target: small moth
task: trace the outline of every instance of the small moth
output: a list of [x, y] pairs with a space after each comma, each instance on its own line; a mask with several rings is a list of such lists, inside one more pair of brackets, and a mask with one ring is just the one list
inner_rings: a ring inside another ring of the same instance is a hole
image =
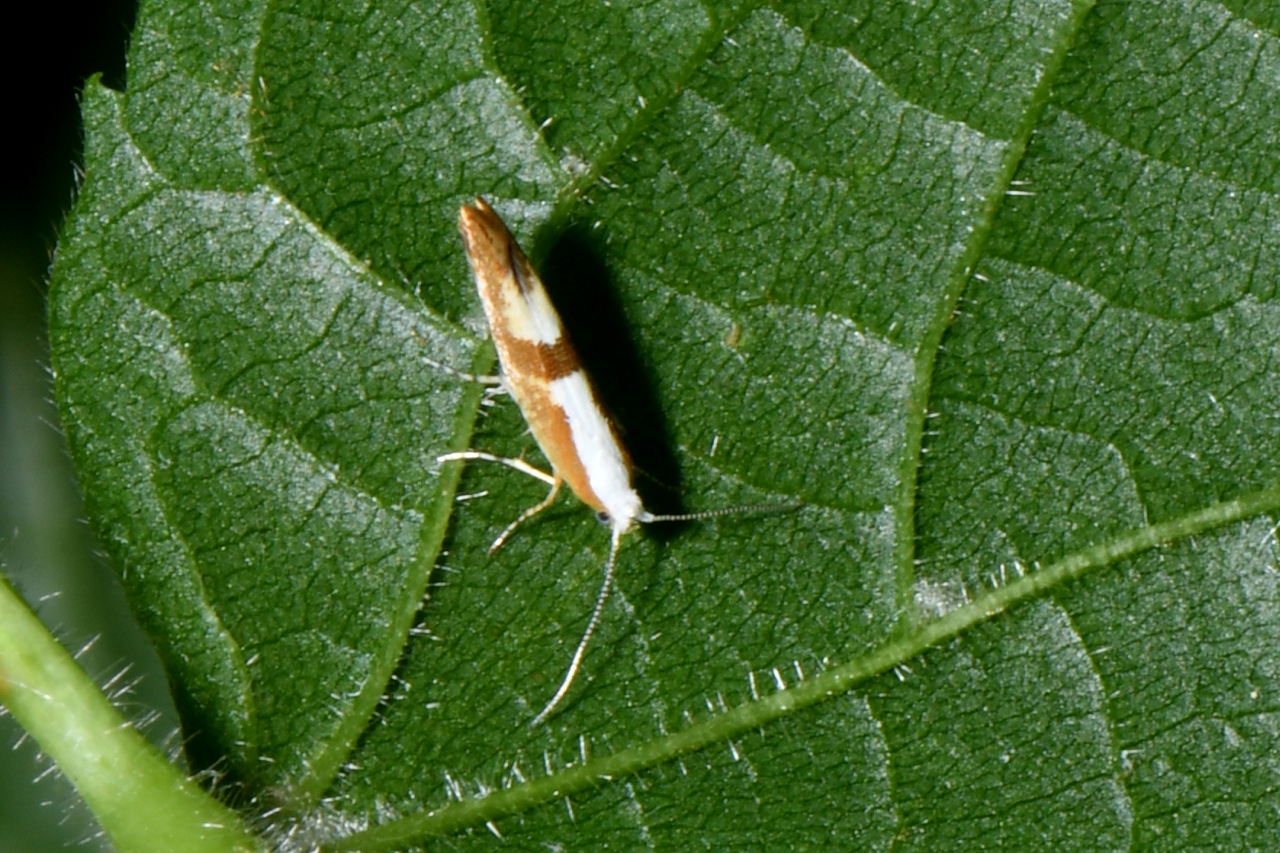
[[564, 483], [611, 528], [611, 543], [604, 576], [591, 616], [559, 688], [530, 725], [545, 721], [567, 694], [581, 666], [589, 642], [598, 627], [612, 586], [620, 540], [642, 523], [698, 519], [730, 513], [787, 509], [792, 506], [748, 506], [677, 515], [654, 515], [646, 510], [632, 484], [632, 464], [615, 428], [601, 406], [595, 390], [539, 278], [500, 216], [480, 197], [472, 205], [463, 205], [458, 221], [466, 253], [495, 345], [502, 371], [500, 382], [518, 404], [533, 436], [552, 468], [550, 475], [520, 459], [504, 458], [474, 450], [442, 455], [439, 460], [484, 460], [508, 465], [550, 485], [546, 499], [521, 513], [495, 540], [488, 553], [496, 552], [522, 522], [551, 506]]

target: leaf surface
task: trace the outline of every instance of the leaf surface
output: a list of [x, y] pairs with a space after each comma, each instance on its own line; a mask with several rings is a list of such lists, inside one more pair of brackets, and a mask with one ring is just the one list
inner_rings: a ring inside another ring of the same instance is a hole
[[[1262, 846], [1276, 831], [1275, 709], [1280, 695], [1274, 486], [1280, 481], [1275, 139], [1280, 22], [1264, 6], [1050, 3], [928, 5], [830, 4], [226, 4], [214, 12], [158, 3], [140, 18], [126, 94], [87, 91], [88, 179], [58, 254], [51, 308], [59, 400], [94, 521], [169, 669], [197, 764], [218, 764], [258, 808], [337, 849], [402, 849], [447, 828], [455, 845], [657, 847], [804, 848], [847, 837], [859, 848]], [[802, 500], [799, 512], [649, 528], [623, 545], [617, 591], [564, 709], [538, 730], [526, 725], [558, 684], [595, 598], [609, 537], [577, 502], [563, 499], [487, 559], [488, 542], [544, 489], [507, 468], [439, 466], [437, 455], [463, 446], [540, 461], [517, 411], [441, 368], [488, 370], [492, 360], [453, 224], [458, 206], [478, 193], [492, 201], [531, 253], [643, 471], [640, 491], [655, 512]], [[823, 672], [835, 679], [827, 702], [795, 698]]]

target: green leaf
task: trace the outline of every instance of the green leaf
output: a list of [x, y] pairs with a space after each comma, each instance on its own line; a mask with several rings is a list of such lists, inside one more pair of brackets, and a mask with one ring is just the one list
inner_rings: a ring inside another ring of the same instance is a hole
[[[1276, 709], [1280, 704], [1280, 610], [1273, 517], [1280, 508], [1276, 203], [1280, 19], [1265, 5], [950, 2], [935, 5], [606, 3], [154, 6], [141, 15], [126, 94], [86, 91], [87, 181], [58, 252], [50, 310], [59, 403], [94, 522], [169, 670], [195, 765], [216, 766], [267, 828], [335, 849], [398, 850], [450, 831], [452, 844], [596, 847], [818, 848], [838, 837], [859, 848], [1264, 848], [1277, 831]], [[530, 251], [642, 469], [641, 491], [655, 512], [802, 500], [799, 512], [650, 528], [623, 544], [616, 592], [565, 707], [542, 728], [527, 726], [560, 681], [596, 594], [609, 537], [569, 498], [529, 523], [492, 559], [484, 549], [544, 486], [498, 465], [439, 466], [436, 456], [464, 446], [541, 461], [516, 410], [444, 370], [488, 370], [492, 360], [453, 224], [458, 206], [479, 193], [494, 203]]]

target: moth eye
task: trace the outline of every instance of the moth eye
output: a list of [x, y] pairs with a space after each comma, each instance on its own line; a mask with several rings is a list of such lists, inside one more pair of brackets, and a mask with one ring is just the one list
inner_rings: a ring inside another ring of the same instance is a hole
[[602, 524], [607, 525], [611, 522], [611, 518], [608, 512], [602, 510], [595, 513], [596, 519]]

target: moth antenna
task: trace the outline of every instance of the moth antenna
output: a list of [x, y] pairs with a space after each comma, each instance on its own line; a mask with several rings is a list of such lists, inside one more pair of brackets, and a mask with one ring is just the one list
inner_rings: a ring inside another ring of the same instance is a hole
[[642, 523], [685, 521], [703, 519], [725, 515], [756, 512], [766, 513], [792, 511], [804, 505], [800, 501], [786, 504], [752, 505], [707, 510], [692, 513], [657, 515], [644, 512], [636, 516], [636, 520]]
[[616, 527], [612, 533], [610, 552], [603, 581], [588, 625], [579, 643], [566, 673], [557, 691], [546, 705], [530, 723], [530, 727], [536, 727], [547, 719], [567, 694], [579, 670], [588, 645], [599, 625], [602, 618], [603, 610], [611, 589], [621, 537], [624, 531]]

